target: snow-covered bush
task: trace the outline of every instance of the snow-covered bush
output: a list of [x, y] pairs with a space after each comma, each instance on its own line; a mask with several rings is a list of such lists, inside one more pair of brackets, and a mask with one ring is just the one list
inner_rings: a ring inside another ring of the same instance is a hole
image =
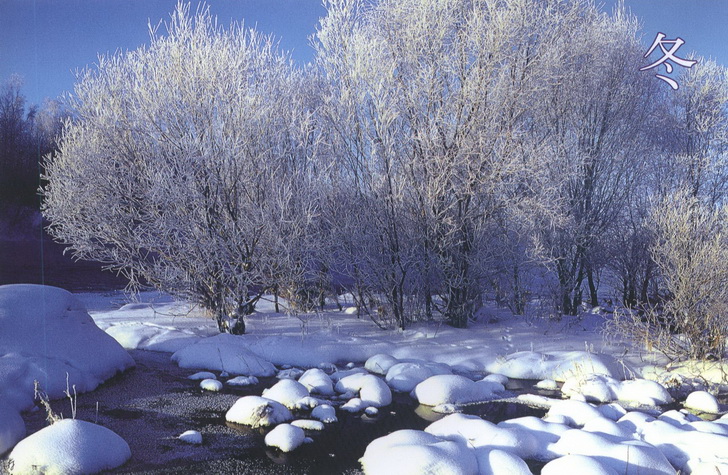
[[310, 237], [316, 209], [314, 174], [322, 168], [311, 165], [318, 150], [308, 102], [306, 72], [293, 68], [287, 55], [277, 52], [273, 39], [236, 25], [223, 30], [205, 7], [190, 15], [189, 6], [179, 4], [164, 35], [152, 32], [150, 46], [101, 58], [97, 68], [80, 73], [71, 104], [74, 119], [65, 124], [57, 155], [44, 162], [48, 183], [44, 190], [43, 214], [51, 221], [49, 231], [55, 238], [69, 245], [75, 257], [99, 261], [127, 276], [133, 284], [147, 283], [202, 305], [217, 319], [220, 330], [244, 333], [243, 316], [251, 311], [259, 292], [277, 285], [295, 285], [305, 272], [316, 240]]

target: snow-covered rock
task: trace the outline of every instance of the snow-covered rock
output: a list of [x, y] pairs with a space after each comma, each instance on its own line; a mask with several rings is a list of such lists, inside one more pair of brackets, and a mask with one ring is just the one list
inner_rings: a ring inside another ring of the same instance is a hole
[[202, 435], [199, 431], [193, 430], [188, 430], [178, 436], [178, 439], [189, 444], [198, 445], [202, 444], [203, 438], [202, 440]]
[[336, 385], [336, 390], [341, 393], [351, 392], [358, 393], [360, 398], [365, 406], [362, 410], [369, 406], [378, 407], [382, 407], [391, 404], [392, 400], [391, 390], [381, 378], [370, 374], [359, 373], [350, 375], [339, 380]]
[[215, 336], [201, 339], [196, 343], [183, 348], [172, 355], [172, 360], [178, 363], [179, 367], [220, 371], [226, 371], [233, 374], [261, 377], [273, 376], [276, 372], [275, 367], [270, 362], [263, 359], [247, 349], [244, 339], [239, 336], [228, 334], [220, 334]]
[[321, 404], [313, 409], [311, 416], [312, 417], [322, 422], [327, 423], [333, 423], [338, 421], [334, 407], [330, 405], [326, 404]]
[[221, 391], [223, 387], [223, 383], [215, 379], [205, 379], [200, 382], [201, 389], [213, 392], [217, 392]]
[[625, 379], [626, 374], [625, 367], [609, 354], [595, 354], [583, 351], [558, 351], [542, 353], [527, 351], [510, 354], [504, 358], [500, 358], [486, 364], [485, 370], [491, 373], [502, 374], [510, 378], [523, 379], [552, 379], [558, 381], [564, 381], [570, 377], [586, 374], [600, 374], [613, 377], [617, 379]]
[[474, 382], [466, 377], [457, 375], [437, 375], [429, 378], [416, 386], [412, 394], [421, 405], [436, 406], [446, 404], [461, 404], [491, 400], [498, 397], [505, 389], [500, 383], [485, 381]]
[[714, 396], [706, 391], [694, 391], [687, 396], [684, 405], [685, 407], [696, 411], [713, 414], [717, 414], [721, 412], [719, 403]]
[[264, 440], [266, 445], [270, 447], [275, 447], [284, 452], [291, 452], [303, 444], [305, 440], [305, 434], [302, 428], [289, 424], [281, 424], [277, 426], [266, 435]]
[[545, 418], [546, 421], [562, 422], [574, 427], [582, 427], [592, 419], [601, 417], [601, 413], [595, 407], [588, 403], [580, 401], [569, 400], [555, 402], [549, 410]]
[[645, 473], [658, 474], [674, 474], [675, 472], [670, 463], [660, 450], [647, 443], [632, 439], [627, 440], [584, 431], [579, 429], [575, 429], [565, 432], [552, 448], [554, 452], [563, 456], [574, 454], [590, 456], [597, 459], [610, 467], [618, 473], [631, 474]]
[[365, 368], [372, 373], [380, 375], [385, 376], [391, 367], [400, 362], [399, 360], [390, 355], [386, 354], [376, 354], [368, 359], [365, 363]]
[[643, 379], [620, 381], [605, 375], [597, 374], [581, 374], [566, 379], [562, 388], [563, 394], [572, 397], [577, 394], [584, 396], [586, 401], [603, 402], [621, 401], [653, 406], [672, 403], [672, 398], [665, 388], [657, 382]]
[[335, 393], [332, 379], [323, 370], [316, 368], [312, 368], [303, 373], [297, 381], [307, 388], [310, 393], [326, 396], [333, 396]]
[[318, 420], [298, 419], [300, 420], [295, 420], [291, 422], [291, 425], [298, 427], [305, 430], [314, 431], [320, 431], [324, 429], [324, 423]]
[[248, 386], [255, 385], [259, 384], [259, 380], [254, 376], [237, 376], [226, 381], [226, 384], [232, 386]]
[[81, 420], [65, 419], [44, 428], [20, 441], [10, 453], [9, 458], [13, 474], [43, 473], [48, 474], [93, 473], [116, 468], [124, 464], [132, 456], [128, 444], [119, 436], [107, 428]]
[[527, 416], [499, 422], [498, 427], [509, 429], [519, 429], [528, 433], [534, 437], [536, 444], [532, 449], [533, 451], [532, 458], [540, 460], [548, 460], [557, 456], [550, 449], [552, 445], [558, 441], [563, 434], [572, 429], [565, 424], [549, 422], [532, 416]]
[[558, 384], [557, 382], [551, 379], [546, 379], [539, 381], [535, 386], [536, 388], [545, 390], [549, 390], [554, 391], [559, 389]]
[[254, 428], [269, 426], [293, 420], [293, 416], [289, 410], [279, 402], [257, 396], [244, 396], [236, 401], [234, 405], [228, 410], [225, 417], [226, 421], [244, 425], [248, 425]]
[[79, 393], [91, 391], [104, 381], [134, 365], [133, 359], [116, 341], [96, 326], [83, 305], [73, 294], [55, 287], [25, 284], [0, 286], [0, 401], [21, 410], [33, 407], [34, 381], [39, 381], [42, 390], [52, 399], [62, 398], [68, 384], [74, 386]]
[[539, 444], [535, 437], [529, 431], [514, 427], [502, 427], [475, 416], [460, 414], [451, 414], [438, 421], [432, 423], [424, 431], [446, 440], [460, 441], [466, 446], [476, 449], [492, 450], [497, 449], [503, 450], [524, 458], [531, 458], [538, 453]]
[[188, 379], [193, 380], [194, 380], [217, 379], [215, 374], [210, 372], [204, 371], [202, 372], [198, 372], [188, 376]]
[[278, 372], [276, 376], [277, 379], [288, 379], [297, 380], [304, 374], [304, 370], [297, 368], [285, 368]]
[[0, 455], [4, 454], [26, 435], [26, 428], [23, 420], [18, 410], [10, 406], [0, 398]]
[[429, 363], [423, 361], [419, 362], [402, 362], [392, 365], [387, 372], [385, 379], [388, 385], [394, 390], [400, 392], [410, 392], [420, 383], [432, 376], [442, 374], [451, 374], [452, 372], [446, 365]]
[[400, 430], [375, 440], [368, 445], [364, 455], [360, 460], [364, 472], [369, 475], [420, 475], [426, 473], [456, 475], [471, 475], [478, 472], [478, 463], [473, 452], [461, 442], [448, 441], [422, 431], [412, 430]]
[[309, 396], [308, 390], [303, 384], [291, 379], [281, 379], [280, 381], [270, 388], [263, 391], [263, 396], [268, 399], [279, 402], [290, 409], [295, 409], [299, 400]]
[[516, 455], [507, 451], [496, 449], [479, 448], [475, 450], [476, 457], [479, 468], [478, 475], [531, 475], [532, 473], [525, 461]]

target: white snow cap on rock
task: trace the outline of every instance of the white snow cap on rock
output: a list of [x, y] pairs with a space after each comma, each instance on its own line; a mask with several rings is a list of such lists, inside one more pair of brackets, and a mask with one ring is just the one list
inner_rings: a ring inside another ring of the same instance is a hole
[[331, 396], [335, 395], [332, 379], [323, 370], [316, 368], [312, 368], [303, 373], [297, 381], [307, 388], [310, 393], [315, 394], [319, 394], [325, 396]]
[[205, 379], [200, 382], [201, 389], [213, 392], [219, 392], [223, 387], [223, 383], [215, 379]]
[[444, 374], [451, 374], [452, 370], [446, 365], [421, 361], [412, 361], [410, 362], [400, 362], [391, 366], [387, 372], [385, 380], [390, 387], [396, 391], [409, 393], [420, 383], [432, 376]]
[[672, 398], [665, 388], [657, 382], [643, 379], [620, 381], [605, 375], [595, 374], [583, 374], [567, 378], [562, 388], [563, 394], [567, 396], [582, 395], [587, 401], [604, 402], [621, 401], [653, 406], [672, 403]]
[[365, 368], [372, 373], [377, 374], [382, 376], [386, 375], [390, 368], [400, 361], [396, 358], [387, 354], [376, 354], [368, 359], [365, 363]]
[[260, 377], [273, 376], [276, 372], [275, 368], [272, 363], [261, 358], [248, 349], [243, 338], [239, 336], [228, 334], [221, 334], [211, 337], [205, 338], [174, 353], [171, 358], [182, 368], [189, 368], [219, 371], [226, 371], [231, 374], [246, 375]]
[[335, 409], [333, 406], [326, 404], [321, 404], [313, 409], [311, 416], [312, 417], [322, 422], [327, 423], [332, 423], [337, 422], [338, 418], [337, 420]]
[[202, 372], [198, 372], [188, 376], [188, 379], [193, 380], [215, 379], [217, 379], [215, 374], [210, 372], [204, 371]]
[[198, 445], [202, 444], [203, 438], [202, 440], [202, 435], [199, 431], [193, 430], [188, 430], [178, 436], [178, 439], [189, 444]]
[[694, 391], [688, 395], [684, 404], [685, 407], [701, 412], [713, 414], [717, 414], [721, 412], [719, 403], [713, 395], [705, 391]]
[[305, 439], [305, 434], [302, 428], [289, 424], [280, 424], [267, 434], [264, 439], [267, 446], [279, 448], [283, 452], [290, 452], [294, 450], [304, 443]]
[[263, 397], [255, 396], [244, 396], [236, 401], [234, 405], [228, 410], [225, 417], [226, 421], [244, 425], [248, 425], [254, 428], [274, 425], [292, 420], [293, 416], [287, 408], [278, 402]]
[[128, 444], [119, 436], [107, 428], [81, 420], [65, 419], [44, 428], [19, 442], [9, 455], [13, 474], [43, 473], [48, 474], [95, 473], [116, 468], [124, 464], [132, 456]]
[[485, 401], [497, 398], [497, 393], [502, 393], [505, 389], [502, 384], [490, 381], [481, 381], [475, 382], [463, 376], [457, 375], [437, 375], [429, 378], [416, 386], [412, 394], [420, 404], [431, 406], [450, 404], [461, 404]]
[[67, 382], [80, 393], [94, 390], [99, 384], [120, 372], [134, 366], [134, 361], [116, 341], [96, 326], [83, 305], [74, 295], [62, 289], [40, 285], [19, 284], [0, 286], [0, 398], [5, 403], [21, 410], [33, 407], [34, 381], [39, 381], [42, 390], [52, 399], [63, 397]]
[[276, 401], [291, 409], [295, 409], [297, 405], [298, 401], [309, 396], [309, 391], [303, 384], [291, 379], [282, 379], [270, 388], [265, 390], [262, 395], [266, 398]]
[[576, 376], [587, 373], [600, 374], [613, 377], [617, 379], [625, 379], [625, 367], [608, 354], [597, 354], [581, 351], [559, 351], [542, 353], [527, 351], [510, 354], [504, 358], [500, 358], [486, 365], [486, 371], [504, 375], [510, 378], [523, 379], [552, 379], [556, 381], [564, 381], [570, 377]]
[[226, 384], [232, 386], [246, 386], [257, 385], [260, 381], [254, 376], [237, 376], [226, 381]]
[[406, 429], [397, 431], [373, 441], [368, 445], [364, 455], [360, 460], [364, 472], [369, 475], [420, 475], [426, 473], [456, 475], [470, 475], [478, 473], [478, 463], [473, 452], [461, 442], [444, 440], [426, 432]]
[[362, 410], [369, 406], [378, 407], [382, 407], [391, 404], [392, 400], [391, 390], [381, 378], [370, 374], [357, 373], [345, 377], [339, 380], [335, 388], [338, 392], [343, 393], [352, 392], [359, 393], [359, 397], [364, 405]]

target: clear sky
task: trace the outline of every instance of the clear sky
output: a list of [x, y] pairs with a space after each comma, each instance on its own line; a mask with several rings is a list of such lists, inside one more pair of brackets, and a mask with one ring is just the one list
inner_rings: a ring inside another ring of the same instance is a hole
[[[31, 103], [40, 103], [46, 97], [52, 98], [72, 89], [75, 71], [94, 64], [99, 54], [132, 49], [148, 41], [148, 20], [155, 24], [162, 19], [167, 20], [178, 0], [0, 0], [0, 82], [16, 72], [25, 78], [23, 91]], [[643, 21], [645, 52], [659, 31], [671, 39], [681, 37], [685, 42], [678, 52], [678, 56], [685, 57], [693, 50], [699, 55], [712, 58], [728, 66], [728, 0], [625, 0], [626, 5]], [[311, 60], [313, 53], [307, 38], [314, 33], [318, 19], [325, 13], [319, 0], [208, 0], [212, 14], [217, 16], [221, 24], [243, 20], [247, 26], [256, 26], [260, 31], [276, 34], [283, 49], [291, 50], [295, 60], [304, 63]], [[607, 10], [619, 0], [595, 0]]]

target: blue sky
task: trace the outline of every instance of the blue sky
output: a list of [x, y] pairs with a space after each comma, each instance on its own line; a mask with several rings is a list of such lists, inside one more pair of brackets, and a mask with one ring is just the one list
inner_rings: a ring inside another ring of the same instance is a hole
[[[16, 72], [25, 78], [23, 90], [30, 103], [40, 103], [46, 97], [52, 98], [72, 89], [75, 71], [95, 63], [99, 54], [132, 49], [148, 41], [148, 20], [155, 24], [161, 19], [168, 19], [178, 0], [0, 0], [0, 82]], [[692, 50], [699, 55], [713, 58], [723, 65], [728, 65], [728, 0], [625, 0], [626, 5], [643, 21], [645, 52], [659, 31], [671, 38], [680, 37], [685, 41], [677, 55], [684, 58]], [[307, 39], [314, 32], [317, 21], [325, 13], [319, 0], [207, 0], [212, 12], [224, 26], [232, 20], [245, 20], [245, 24], [276, 35], [283, 49], [292, 50], [294, 59], [302, 63], [309, 61], [313, 54]], [[609, 10], [617, 0], [596, 0]]]

